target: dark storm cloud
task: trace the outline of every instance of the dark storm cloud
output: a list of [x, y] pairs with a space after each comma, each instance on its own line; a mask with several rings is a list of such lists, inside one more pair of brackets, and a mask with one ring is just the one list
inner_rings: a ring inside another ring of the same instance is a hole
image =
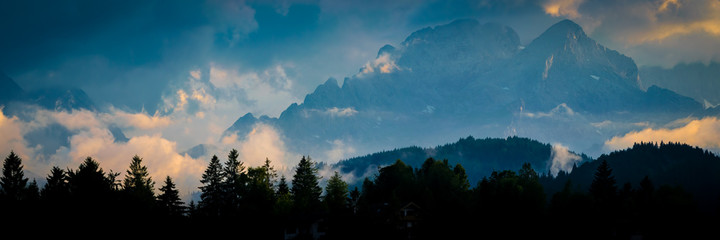
[[[342, 78], [353, 74], [365, 63], [373, 59], [378, 49], [386, 44], [396, 44], [413, 31], [429, 25], [443, 24], [458, 18], [471, 17], [498, 21], [520, 19], [512, 17], [513, 11], [529, 12], [538, 6], [520, 1], [498, 3], [493, 1], [229, 1], [221, 0], [197, 1], [94, 1], [77, 0], [64, 2], [50, 1], [22, 1], [2, 3], [0, 30], [6, 37], [0, 39], [0, 68], [26, 89], [54, 86], [82, 88], [96, 101], [137, 110], [143, 108], [152, 112], [160, 101], [162, 92], [169, 86], [186, 79], [188, 70], [207, 67], [211, 63], [258, 72], [281, 64], [297, 82], [292, 92], [300, 97], [330, 77]], [[538, 32], [531, 34], [520, 34], [529, 39]], [[524, 24], [510, 25], [522, 29]], [[535, 15], [544, 16], [538, 9]], [[541, 29], [547, 26], [528, 28]]]
[[161, 61], [163, 47], [172, 44], [183, 30], [205, 24], [208, 20], [198, 11], [194, 11], [199, 8], [188, 3], [180, 7], [171, 5], [161, 1], [79, 1], [7, 1], [2, 8], [0, 31], [6, 34], [0, 41], [3, 53], [0, 63], [10, 73], [29, 70], [44, 64], [56, 64], [69, 57], [87, 55], [100, 55], [111, 61], [113, 65], [141, 65]]
[[243, 35], [255, 29], [252, 9], [242, 6], [234, 8], [220, 1], [189, 1], [178, 4], [174, 1], [51, 1], [20, 1], [4, 3], [0, 31], [7, 37], [0, 38], [0, 67], [9, 75], [16, 79], [21, 86], [30, 89], [51, 86], [77, 87], [86, 90], [93, 99], [139, 110], [143, 106], [152, 110], [160, 98], [161, 91], [174, 79], [188, 68], [206, 62], [213, 48], [213, 37], [224, 37], [232, 34]]

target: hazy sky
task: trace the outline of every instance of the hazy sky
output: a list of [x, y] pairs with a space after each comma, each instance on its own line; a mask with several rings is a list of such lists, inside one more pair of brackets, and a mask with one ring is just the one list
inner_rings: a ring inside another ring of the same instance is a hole
[[209, 72], [213, 65], [244, 74], [258, 74], [261, 81], [272, 81], [272, 75], [280, 69], [290, 86], [273, 86], [287, 89], [288, 98], [268, 103], [273, 110], [259, 113], [277, 116], [281, 105], [287, 106], [292, 101], [301, 101], [304, 96], [330, 76], [340, 80], [357, 72], [363, 64], [374, 59], [378, 49], [386, 44], [397, 44], [412, 32], [423, 27], [446, 23], [459, 18], [475, 18], [481, 21], [496, 21], [513, 27], [527, 44], [553, 23], [565, 18], [571, 19], [583, 26], [590, 36], [607, 46], [633, 57], [639, 65], [655, 65], [672, 66], [679, 62], [687, 62], [717, 60], [720, 55], [720, 2], [707, 0], [683, 1], [628, 0], [466, 1], [427, 0], [387, 1], [366, 0], [358, 1], [212, 1], [39, 1], [3, 1], [0, 5], [0, 69], [26, 89], [50, 86], [83, 88], [98, 104], [110, 104], [119, 108], [154, 111], [161, 106], [163, 94], [173, 93], [186, 79], [189, 71]]

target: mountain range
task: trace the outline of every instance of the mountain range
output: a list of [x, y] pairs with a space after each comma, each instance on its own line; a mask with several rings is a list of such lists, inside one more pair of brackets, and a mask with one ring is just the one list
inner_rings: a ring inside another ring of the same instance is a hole
[[14, 115], [22, 110], [23, 106], [29, 104], [36, 105], [49, 110], [60, 110], [70, 111], [74, 109], [85, 109], [94, 111], [98, 110], [95, 104], [90, 98], [82, 89], [76, 88], [48, 87], [27, 91], [23, 89], [11, 78], [0, 72], [0, 105], [5, 107], [4, 113]]
[[[526, 160], [541, 172], [547, 171], [553, 145], [557, 144], [593, 157], [609, 151], [602, 146], [610, 138], [649, 126], [660, 126], [685, 117], [720, 116], [720, 109], [697, 100], [715, 101], [711, 93], [693, 94], [675, 86], [683, 72], [699, 72], [699, 76], [713, 76], [712, 64], [707, 66], [688, 65], [674, 68], [672, 74], [663, 74], [663, 68], [639, 68], [631, 58], [605, 47], [588, 36], [578, 24], [568, 20], [558, 22], [525, 46], [521, 44], [518, 35], [512, 28], [495, 23], [484, 23], [471, 19], [462, 19], [443, 25], [421, 29], [411, 34], [398, 46], [386, 45], [379, 49], [376, 59], [362, 66], [356, 74], [340, 81], [330, 78], [305, 97], [302, 103], [290, 105], [278, 118], [244, 113], [220, 137], [235, 135], [242, 141], [258, 124], [269, 125], [280, 132], [288, 151], [317, 156], [333, 150], [339, 144], [352, 147], [355, 156], [379, 152], [390, 155], [393, 159], [371, 160], [376, 158], [359, 157], [343, 160], [337, 166], [383, 165], [408, 154], [415, 156], [412, 161], [421, 161], [428, 157], [446, 158], [465, 164], [469, 161], [496, 161], [478, 157], [474, 158], [453, 153], [440, 154], [441, 145], [461, 139], [457, 144], [493, 141], [464, 138], [469, 135], [498, 139], [519, 136], [533, 139], [535, 158], [513, 158], [514, 165], [494, 165], [486, 163], [476, 166], [469, 165], [482, 175], [498, 168], [511, 168]], [[25, 91], [10, 78], [0, 73], [0, 104], [6, 114], [22, 116], [25, 104], [33, 104], [52, 110], [85, 109], [102, 112], [81, 89], [48, 88]], [[60, 146], [68, 146], [69, 131], [61, 126], [49, 126], [45, 129], [28, 134], [27, 139], [35, 144], [42, 144], [49, 155]], [[185, 151], [193, 158], [221, 151], [217, 146], [202, 144]], [[128, 141], [121, 129], [111, 126], [110, 131], [118, 142]], [[663, 87], [676, 89], [692, 97], [684, 96]], [[332, 162], [341, 160], [319, 157], [324, 161]], [[395, 149], [403, 146], [425, 146], [405, 149]], [[712, 91], [713, 86], [708, 86], [701, 91]]]
[[545, 142], [562, 143], [573, 149], [596, 156], [606, 151], [602, 145], [605, 140], [640, 128], [638, 122], [662, 125], [677, 119], [692, 116], [703, 116], [713, 113], [704, 109], [702, 104], [691, 98], [657, 86], [644, 87], [637, 65], [632, 59], [618, 52], [607, 48], [588, 37], [580, 26], [569, 20], [564, 20], [552, 26], [526, 46], [521, 45], [518, 36], [512, 28], [494, 23], [481, 23], [469, 18], [438, 26], [425, 28], [411, 34], [398, 46], [386, 45], [379, 50], [376, 59], [363, 66], [358, 73], [339, 82], [332, 78], [307, 95], [302, 103], [290, 105], [278, 118], [245, 114], [226, 130], [224, 136], [235, 134], [241, 139], [254, 128], [255, 124], [266, 124], [280, 130], [284, 135], [291, 151], [302, 153], [321, 153], [333, 148], [333, 143], [339, 141], [352, 146], [362, 154], [408, 145], [427, 146], [442, 144], [467, 135], [495, 137], [524, 136]]
[[647, 86], [654, 85], [673, 90], [680, 94], [690, 97], [701, 103], [707, 108], [712, 108], [720, 105], [720, 95], [717, 94], [720, 87], [720, 63], [714, 61], [706, 64], [698, 62], [692, 63], [682, 63], [670, 68], [666, 68], [655, 66], [640, 67], [640, 72], [643, 77], [643, 84]]

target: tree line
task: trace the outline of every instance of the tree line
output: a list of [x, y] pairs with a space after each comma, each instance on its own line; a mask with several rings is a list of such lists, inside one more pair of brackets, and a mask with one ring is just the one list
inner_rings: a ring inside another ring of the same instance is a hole
[[[13, 224], [39, 222], [54, 226], [73, 226], [78, 223], [110, 230], [133, 224], [152, 230], [150, 226], [162, 226], [175, 235], [197, 234], [202, 236], [235, 233], [241, 238], [260, 239], [294, 238], [299, 239], [440, 239], [495, 237], [612, 238], [687, 236], [710, 233], [711, 226], [718, 223], [718, 214], [701, 213], [695, 209], [693, 197], [681, 187], [664, 185], [657, 188], [649, 177], [643, 178], [637, 189], [628, 184], [618, 187], [610, 165], [603, 159], [593, 173], [591, 187], [579, 190], [567, 179], [563, 190], [550, 194], [546, 193], [538, 173], [527, 162], [518, 170], [494, 171], [472, 186], [463, 165], [452, 165], [446, 160], [427, 159], [416, 169], [400, 160], [380, 168], [375, 176], [364, 179], [360, 189], [349, 185], [337, 171], [328, 180], [324, 190], [320, 185], [317, 163], [304, 156], [296, 166], [291, 180], [279, 175], [268, 158], [262, 166], [247, 167], [238, 158], [238, 153], [234, 148], [223, 162], [216, 156], [212, 157], [200, 180], [200, 201], [186, 204], [181, 201], [173, 179], [167, 175], [156, 193], [155, 183], [141, 157], [134, 155], [121, 181], [119, 172], [105, 172], [97, 161], [89, 157], [75, 169], [52, 168], [42, 188], [24, 176], [22, 161], [13, 151], [5, 158], [0, 183], [0, 200], [4, 219], [12, 219]], [[687, 228], [686, 223], [696, 224]]]

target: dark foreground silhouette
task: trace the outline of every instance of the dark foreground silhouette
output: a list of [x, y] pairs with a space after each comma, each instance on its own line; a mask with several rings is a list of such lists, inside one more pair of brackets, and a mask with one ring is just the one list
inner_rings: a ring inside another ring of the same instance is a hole
[[[461, 164], [451, 165], [447, 161], [428, 158], [416, 169], [397, 159], [393, 164], [380, 168], [376, 175], [363, 181], [360, 189], [348, 185], [337, 171], [327, 182], [325, 189], [321, 188], [317, 165], [308, 157], [303, 157], [295, 168], [292, 180], [278, 175], [268, 159], [263, 166], [245, 167], [236, 150], [231, 151], [224, 162], [214, 155], [202, 176], [201, 201], [183, 204], [171, 176], [166, 176], [158, 188], [139, 156], [133, 157], [121, 181], [119, 173], [105, 172], [97, 161], [89, 157], [75, 169], [53, 168], [46, 178], [47, 184], [40, 188], [36, 182], [24, 177], [22, 159], [12, 152], [5, 158], [0, 183], [0, 208], [6, 233], [17, 227], [28, 227], [50, 232], [57, 231], [81, 235], [90, 232], [134, 234], [145, 232], [160, 236], [207, 237], [229, 235], [247, 239], [464, 239], [468, 238], [651, 239], [717, 237], [716, 227], [720, 224], [720, 181], [708, 182], [718, 178], [720, 158], [708, 152], [682, 144], [662, 144], [642, 143], [583, 164], [570, 173], [561, 172], [557, 177], [537, 173], [528, 162], [517, 170], [496, 170], [473, 186], [468, 180], [468, 174]], [[619, 183], [618, 179], [638, 179]], [[663, 168], [643, 166], [670, 166]]]

